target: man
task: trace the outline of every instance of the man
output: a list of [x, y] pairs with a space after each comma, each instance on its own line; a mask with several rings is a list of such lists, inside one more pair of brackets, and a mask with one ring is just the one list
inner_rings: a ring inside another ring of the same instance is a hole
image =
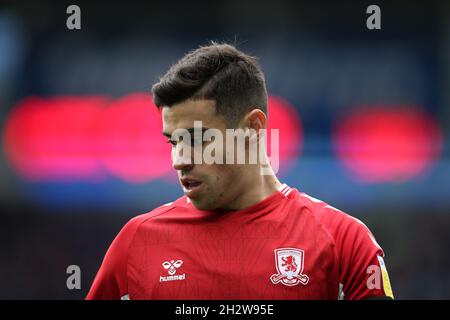
[[[201, 135], [209, 130], [215, 130], [226, 137], [226, 129], [241, 129], [245, 134], [245, 154], [250, 157], [250, 143], [260, 142], [267, 124], [267, 93], [263, 74], [256, 60], [230, 45], [212, 43], [188, 54], [172, 67], [152, 88], [155, 103], [162, 111], [163, 133], [172, 145], [172, 161], [185, 195], [148, 213], [134, 218], [126, 224], [111, 245], [86, 299], [343, 299], [360, 299], [393, 297], [383, 259], [384, 253], [366, 226], [358, 220], [279, 181], [263, 157], [252, 163], [193, 161], [213, 141]], [[236, 136], [224, 143], [234, 149], [216, 149], [210, 154], [217, 159], [236, 160]], [[196, 142], [198, 134], [187, 138], [179, 132], [192, 134], [201, 123], [200, 143]]]

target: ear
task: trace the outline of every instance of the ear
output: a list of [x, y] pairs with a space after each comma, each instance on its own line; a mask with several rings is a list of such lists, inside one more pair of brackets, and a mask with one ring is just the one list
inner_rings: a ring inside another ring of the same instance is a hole
[[265, 113], [261, 110], [259, 109], [254, 109], [251, 111], [244, 117], [242, 125], [246, 130], [250, 130], [254, 132], [256, 135], [250, 136], [250, 140], [257, 141], [259, 140], [260, 136], [260, 130], [262, 129], [266, 129], [267, 127], [267, 117]]
[[267, 126], [267, 118], [265, 114], [262, 110], [258, 109], [254, 109], [248, 113], [245, 117], [247, 124], [246, 122], [246, 127], [247, 127], [256, 131], [257, 132], [261, 129], [265, 129]]

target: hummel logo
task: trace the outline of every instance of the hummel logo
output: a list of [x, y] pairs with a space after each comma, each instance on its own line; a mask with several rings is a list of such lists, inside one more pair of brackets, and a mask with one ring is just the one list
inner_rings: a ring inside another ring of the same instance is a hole
[[161, 265], [165, 268], [164, 269], [168, 270], [169, 276], [160, 276], [160, 282], [169, 281], [180, 280], [184, 280], [186, 275], [184, 273], [180, 275], [175, 275], [176, 272], [179, 267], [183, 264], [183, 260], [178, 260], [176, 261], [172, 260], [169, 262], [170, 261], [166, 261]]
[[176, 269], [178, 269], [183, 263], [183, 261], [181, 260], [177, 260], [176, 262], [173, 260], [172, 260], [169, 262], [167, 261], [162, 264], [163, 268], [169, 271], [167, 272], [171, 275], [173, 275], [176, 273]]

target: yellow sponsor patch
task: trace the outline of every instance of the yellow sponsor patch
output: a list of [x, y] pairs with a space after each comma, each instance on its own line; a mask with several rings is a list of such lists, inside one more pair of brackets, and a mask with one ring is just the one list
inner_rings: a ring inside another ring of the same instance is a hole
[[383, 286], [385, 294], [393, 299], [394, 299], [394, 297], [388, 274], [387, 269], [384, 262], [383, 258], [381, 256], [377, 256], [378, 258], [381, 270], [381, 274], [383, 283]]

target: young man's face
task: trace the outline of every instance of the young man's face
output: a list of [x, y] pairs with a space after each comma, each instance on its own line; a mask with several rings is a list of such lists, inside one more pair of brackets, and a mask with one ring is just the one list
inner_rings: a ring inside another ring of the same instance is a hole
[[[164, 107], [162, 111], [163, 129], [163, 134], [167, 136], [172, 142], [172, 154], [173, 168], [177, 171], [180, 183], [185, 193], [195, 207], [201, 210], [228, 209], [227, 204], [237, 197], [240, 190], [239, 186], [241, 166], [233, 164], [206, 164], [203, 158], [201, 164], [194, 164], [194, 153], [199, 151], [194, 149], [192, 140], [190, 164], [183, 163], [182, 149], [187, 146], [180, 140], [178, 140], [171, 135], [178, 129], [185, 129], [190, 131], [194, 129], [194, 121], [201, 121], [203, 130], [215, 128], [222, 132], [223, 137], [225, 137], [226, 123], [224, 117], [216, 114], [214, 101], [210, 100], [188, 100], [170, 107]], [[203, 148], [210, 142], [203, 142]], [[225, 150], [223, 150], [223, 154], [225, 158]], [[193, 131], [191, 134], [194, 137]], [[223, 144], [225, 149], [225, 142]]]

